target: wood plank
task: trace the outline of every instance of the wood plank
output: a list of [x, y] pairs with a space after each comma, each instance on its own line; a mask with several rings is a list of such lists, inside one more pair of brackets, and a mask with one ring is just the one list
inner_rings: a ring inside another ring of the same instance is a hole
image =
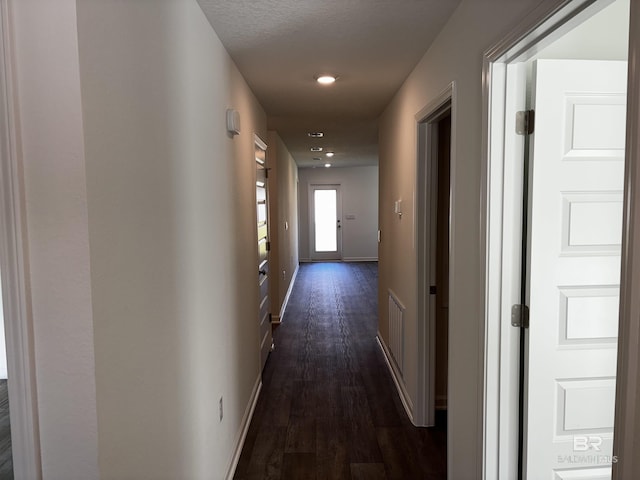
[[316, 421], [314, 417], [292, 416], [287, 430], [284, 453], [316, 453]]
[[370, 411], [366, 394], [364, 387], [345, 386], [341, 388], [343, 404], [345, 411], [345, 415], [346, 425], [350, 448], [350, 459], [351, 463], [377, 463], [382, 462], [382, 457], [378, 443], [376, 431], [370, 415]]
[[316, 402], [315, 413], [317, 417], [325, 418], [326, 417], [343, 417], [344, 415], [341, 392], [341, 386], [339, 383], [331, 381], [332, 382], [324, 383], [318, 382], [314, 385], [316, 397]]
[[384, 463], [354, 463], [350, 465], [351, 479], [353, 480], [387, 480]]
[[316, 479], [316, 456], [312, 453], [285, 453], [284, 458], [282, 472], [282, 479], [293, 480], [312, 480]]
[[375, 339], [377, 331], [377, 293], [375, 264], [334, 264], [302, 264], [288, 306], [285, 320], [274, 332], [276, 348], [271, 354], [263, 373], [263, 386], [235, 476], [238, 480], [308, 478], [337, 480], [355, 478], [371, 479], [388, 478], [446, 480], [446, 418], [433, 428], [415, 428], [408, 419]]
[[282, 472], [284, 449], [284, 445], [286, 434], [286, 428], [266, 426], [259, 431], [251, 455], [247, 471], [248, 476], [254, 476], [261, 475], [264, 480], [276, 480], [281, 478]]
[[291, 416], [302, 416], [311, 417], [316, 415], [317, 398], [316, 391], [316, 383], [312, 381], [293, 381], [292, 387]]
[[349, 466], [349, 444], [344, 419], [337, 417], [329, 417], [317, 419], [317, 436], [316, 447], [317, 479], [346, 480], [351, 478]]
[[13, 480], [13, 474], [12, 447], [11, 438], [11, 432], [9, 412], [8, 393], [7, 379], [4, 379], [0, 381], [0, 479], [5, 480]]
[[293, 389], [293, 384], [289, 382], [280, 384], [278, 389], [275, 389], [267, 398], [261, 395], [264, 400], [264, 404], [260, 405], [261, 409], [260, 416], [254, 415], [254, 419], [262, 425], [284, 427], [288, 426], [291, 412]]
[[420, 463], [416, 444], [408, 441], [403, 428], [390, 427], [377, 428], [378, 441], [384, 460], [387, 476], [391, 480], [403, 480], [409, 478], [423, 478], [423, 472]]

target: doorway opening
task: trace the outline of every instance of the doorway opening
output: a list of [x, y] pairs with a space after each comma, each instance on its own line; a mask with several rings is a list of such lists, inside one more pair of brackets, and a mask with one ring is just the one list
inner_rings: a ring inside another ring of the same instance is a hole
[[309, 190], [310, 222], [311, 260], [333, 261], [342, 259], [341, 236], [342, 205], [341, 204], [340, 185], [310, 185]]
[[553, 9], [514, 33], [486, 56], [485, 72], [490, 80], [487, 92], [489, 119], [487, 187], [487, 243], [485, 361], [485, 478], [612, 478], [613, 444], [618, 314], [625, 160], [626, 95], [629, 15], [629, 0], [567, 2], [559, 9]]
[[419, 357], [418, 398], [413, 420], [417, 426], [446, 426], [446, 413], [448, 397], [448, 355], [449, 267], [450, 250], [451, 198], [450, 176], [452, 159], [452, 117], [454, 97], [454, 85], [452, 84], [416, 116], [418, 131], [417, 198], [416, 247], [418, 254], [417, 284], [418, 290], [418, 353]]

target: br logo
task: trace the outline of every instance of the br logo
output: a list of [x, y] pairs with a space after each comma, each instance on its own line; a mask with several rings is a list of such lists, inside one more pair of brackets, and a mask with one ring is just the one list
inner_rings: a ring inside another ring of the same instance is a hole
[[574, 436], [573, 441], [573, 451], [586, 451], [591, 450], [600, 451], [600, 447], [603, 441], [601, 437], [597, 436]]

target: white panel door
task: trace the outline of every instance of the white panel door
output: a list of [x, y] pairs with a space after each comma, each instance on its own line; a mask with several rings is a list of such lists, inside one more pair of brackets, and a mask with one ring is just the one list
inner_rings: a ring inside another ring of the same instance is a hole
[[528, 333], [528, 360], [526, 369], [525, 448], [525, 473], [528, 480], [610, 478], [614, 411], [624, 164], [626, 86], [627, 62], [599, 61], [538, 60], [534, 68], [533, 103], [536, 117], [532, 145], [529, 285], [530, 327]]
[[270, 248], [269, 233], [268, 190], [268, 184], [266, 164], [266, 145], [256, 137], [255, 142], [256, 182], [256, 197], [258, 266], [259, 306], [259, 313], [258, 318], [260, 337], [260, 361], [261, 369], [264, 369], [269, 354], [273, 347], [273, 343], [270, 308], [269, 289], [269, 252]]

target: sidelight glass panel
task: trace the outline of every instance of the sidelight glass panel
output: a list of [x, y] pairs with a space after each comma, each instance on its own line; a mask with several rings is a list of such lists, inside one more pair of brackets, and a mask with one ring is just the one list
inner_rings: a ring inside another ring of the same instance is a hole
[[333, 252], [337, 251], [337, 190], [315, 190], [314, 195], [315, 240], [315, 248], [316, 252]]

